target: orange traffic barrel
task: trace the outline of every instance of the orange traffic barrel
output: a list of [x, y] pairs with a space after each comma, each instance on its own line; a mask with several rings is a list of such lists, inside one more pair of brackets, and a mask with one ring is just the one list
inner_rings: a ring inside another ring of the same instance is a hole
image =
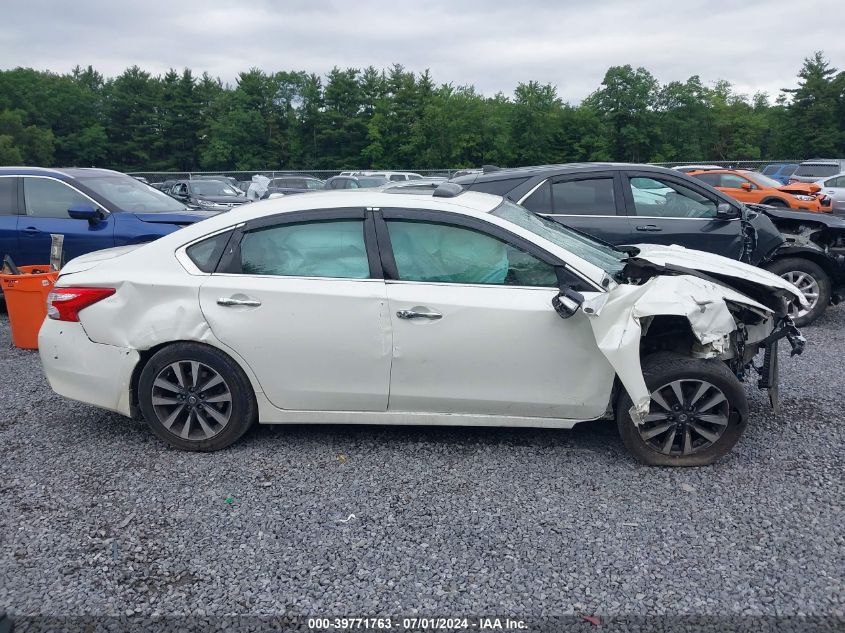
[[47, 297], [59, 275], [58, 271], [52, 271], [49, 265], [19, 267], [20, 274], [0, 274], [0, 287], [4, 293], [12, 334], [13, 344], [17, 347], [27, 349], [36, 349], [39, 330], [47, 314]]

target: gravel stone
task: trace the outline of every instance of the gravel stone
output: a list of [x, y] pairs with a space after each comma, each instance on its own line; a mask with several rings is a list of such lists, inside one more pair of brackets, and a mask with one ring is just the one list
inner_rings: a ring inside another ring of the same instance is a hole
[[782, 417], [773, 416], [764, 394], [748, 383], [752, 416], [746, 433], [730, 455], [714, 466], [695, 469], [648, 468], [635, 462], [624, 449], [612, 422], [584, 423], [571, 431], [526, 429], [351, 426], [258, 426], [232, 448], [215, 454], [184, 453], [167, 447], [141, 423], [54, 395], [43, 376], [37, 353], [11, 348], [7, 317], [0, 314], [0, 502], [0, 607], [16, 615], [225, 615], [600, 614], [604, 616], [719, 615], [844, 616], [845, 517], [845, 438], [843, 374], [845, 347], [845, 309], [835, 308], [804, 332], [809, 340], [803, 357], [781, 355]]

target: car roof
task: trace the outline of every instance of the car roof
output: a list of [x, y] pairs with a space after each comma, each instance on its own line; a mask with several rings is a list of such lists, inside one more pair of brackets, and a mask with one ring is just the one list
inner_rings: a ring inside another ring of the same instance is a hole
[[417, 208], [458, 213], [464, 215], [483, 216], [498, 207], [503, 201], [503, 197], [474, 191], [465, 191], [453, 197], [432, 197], [431, 193], [409, 194], [399, 196], [374, 189], [338, 190], [317, 191], [305, 194], [262, 200], [236, 208], [226, 213], [209, 218], [200, 223], [184, 227], [179, 231], [185, 238], [182, 243], [230, 226], [260, 218], [291, 212], [310, 210], [329, 210], [349, 208]]
[[44, 176], [62, 179], [71, 179], [79, 177], [102, 175], [102, 176], [125, 175], [125, 173], [112, 170], [96, 168], [81, 168], [75, 167], [53, 168], [49, 168], [26, 166], [9, 166], [7, 167], [0, 167], [0, 175], [35, 176]]
[[458, 183], [476, 183], [489, 182], [519, 178], [530, 178], [538, 176], [546, 177], [561, 174], [621, 169], [635, 169], [639, 171], [652, 171], [659, 173], [677, 174], [677, 172], [667, 168], [646, 164], [603, 162], [590, 162], [588, 163], [578, 163], [556, 164], [500, 169], [478, 174], [470, 174], [453, 179]]

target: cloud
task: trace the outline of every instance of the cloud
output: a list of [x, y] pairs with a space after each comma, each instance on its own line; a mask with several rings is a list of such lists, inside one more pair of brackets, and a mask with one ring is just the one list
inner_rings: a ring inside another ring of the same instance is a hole
[[840, 14], [839, 0], [761, 0], [736, 3], [725, 0], [560, 2], [480, 0], [429, 0], [420, 3], [322, 0], [277, 2], [262, 0], [239, 4], [226, 0], [149, 1], [128, 3], [82, 0], [64, 4], [37, 0], [5, 6], [0, 31], [0, 63], [7, 68], [22, 66], [66, 72], [76, 65], [91, 65], [110, 77], [135, 64], [155, 74], [186, 67], [233, 82], [239, 72], [255, 66], [266, 71], [303, 70], [323, 75], [333, 67], [385, 67], [397, 62], [414, 71], [430, 69], [436, 82], [474, 86], [485, 94], [511, 93], [519, 82], [534, 80], [556, 84], [560, 97], [575, 103], [597, 88], [608, 66], [626, 64], [648, 68], [662, 83], [698, 74], [706, 83], [726, 78], [742, 93], [768, 92], [774, 99], [782, 88], [793, 86], [804, 58], [821, 48], [836, 67], [845, 66], [845, 43], [836, 20], [821, 17]]

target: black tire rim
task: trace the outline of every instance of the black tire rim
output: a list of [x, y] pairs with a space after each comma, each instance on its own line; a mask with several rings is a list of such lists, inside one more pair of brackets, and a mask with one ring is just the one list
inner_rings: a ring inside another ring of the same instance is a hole
[[191, 441], [203, 441], [218, 435], [228, 425], [232, 411], [232, 396], [230, 388], [224, 379], [216, 370], [201, 362], [192, 360], [184, 360], [171, 363], [161, 370], [153, 382], [151, 393], [151, 402], [158, 420], [166, 430], [183, 439]]
[[696, 454], [712, 446], [722, 437], [729, 423], [730, 405], [723, 391], [708, 381], [696, 379], [681, 379], [666, 384], [653, 391], [651, 395], [650, 411], [638, 429], [641, 439], [651, 448], [665, 455], [684, 456]]

